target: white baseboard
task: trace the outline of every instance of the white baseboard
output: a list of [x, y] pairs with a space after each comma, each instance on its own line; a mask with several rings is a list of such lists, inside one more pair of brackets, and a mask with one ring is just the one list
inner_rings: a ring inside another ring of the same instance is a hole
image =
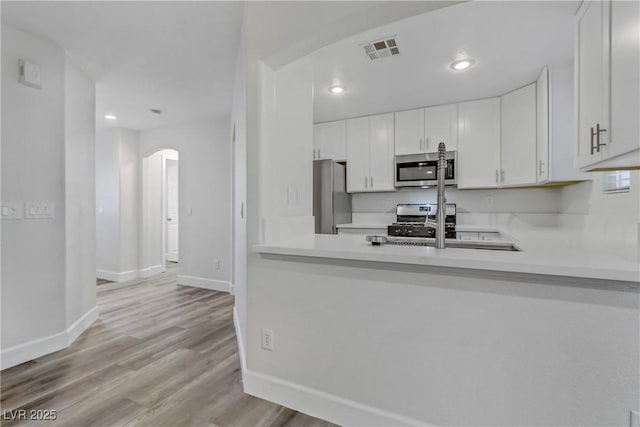
[[162, 265], [157, 265], [153, 266], [147, 267], [146, 268], [138, 270], [138, 277], [143, 278], [149, 277], [164, 272], [164, 266]]
[[73, 324], [68, 327], [66, 332], [68, 337], [68, 346], [72, 344], [77, 338], [99, 318], [99, 311], [97, 305], [92, 308], [74, 322]]
[[245, 393], [268, 400], [291, 409], [340, 425], [351, 426], [430, 426], [430, 424], [389, 412], [317, 390], [274, 377], [246, 369], [243, 375], [243, 383]]
[[96, 272], [96, 277], [102, 279], [103, 279], [115, 282], [121, 282], [136, 279], [138, 276], [138, 271], [134, 270], [122, 272], [117, 272], [105, 270], [98, 269]]
[[230, 282], [211, 279], [193, 276], [181, 275], [177, 275], [177, 282], [178, 284], [207, 289], [225, 292], [230, 292]]
[[242, 335], [242, 331], [239, 325], [239, 321], [236, 306], [233, 306], [233, 319], [236, 335], [239, 354], [241, 369], [241, 373], [243, 380], [245, 375], [246, 367], [246, 359], [244, 347], [244, 343]]
[[122, 282], [132, 280], [139, 278], [146, 278], [158, 274], [162, 273], [164, 269], [163, 265], [156, 265], [137, 270], [133, 270], [121, 272], [117, 272], [105, 270], [97, 269], [96, 272], [96, 277], [98, 278], [107, 280], [115, 282]]
[[72, 344], [82, 332], [92, 325], [94, 321], [98, 319], [98, 307], [94, 306], [71, 325], [64, 331], [45, 337], [2, 350], [0, 353], [0, 371], [11, 367], [66, 348]]

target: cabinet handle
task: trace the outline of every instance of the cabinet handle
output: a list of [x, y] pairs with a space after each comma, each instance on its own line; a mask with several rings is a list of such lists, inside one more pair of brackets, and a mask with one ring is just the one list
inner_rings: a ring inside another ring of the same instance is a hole
[[315, 161], [316, 157], [316, 149], [314, 149], [313, 152], [313, 158]]
[[593, 155], [596, 148], [594, 145], [594, 137], [596, 134], [593, 127], [591, 127], [590, 130], [590, 154]]
[[428, 139], [429, 138], [425, 137], [424, 142], [424, 147], [423, 151], [426, 152], [428, 151]]
[[600, 151], [600, 147], [606, 145], [606, 143], [600, 143], [600, 133], [602, 132], [606, 132], [606, 129], [600, 129], [600, 125], [599, 122], [596, 126], [596, 148], [599, 153]]
[[368, 188], [368, 184], [366, 175], [364, 178], [364, 182], [365, 188]]
[[499, 178], [498, 171], [496, 168], [495, 173], [495, 177], [496, 185], [500, 184], [499, 183]]
[[370, 179], [370, 188], [373, 188], [373, 176], [371, 176]]
[[505, 170], [503, 169], [501, 169], [501, 182], [503, 183], [505, 179]]
[[241, 218], [244, 219], [244, 200], [241, 204], [241, 208], [240, 213]]
[[539, 160], [539, 175], [542, 175], [543, 173], [543, 168], [542, 170], [544, 163], [542, 160]]
[[318, 149], [318, 159], [322, 158], [321, 157], [321, 149]]

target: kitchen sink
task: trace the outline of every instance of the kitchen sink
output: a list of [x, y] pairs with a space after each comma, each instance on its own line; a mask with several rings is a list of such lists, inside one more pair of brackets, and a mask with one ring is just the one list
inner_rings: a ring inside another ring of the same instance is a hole
[[[493, 241], [463, 240], [447, 239], [445, 242], [445, 248], [473, 249], [505, 251], [522, 251], [516, 245], [508, 241]], [[388, 244], [395, 245], [410, 246], [435, 247], [435, 239], [429, 238], [402, 238], [382, 236], [368, 236], [367, 239], [374, 245]]]

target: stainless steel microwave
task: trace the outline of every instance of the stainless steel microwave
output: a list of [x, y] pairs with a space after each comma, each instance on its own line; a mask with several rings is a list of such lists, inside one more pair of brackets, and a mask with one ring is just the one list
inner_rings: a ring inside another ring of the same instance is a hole
[[[400, 188], [406, 187], [423, 188], [428, 188], [437, 186], [437, 175], [438, 153], [434, 152], [432, 153], [426, 153], [406, 155], [398, 155], [395, 159], [395, 187]], [[450, 187], [457, 187], [457, 152], [453, 151], [447, 151], [446, 154], [447, 167], [445, 175], [445, 186]]]

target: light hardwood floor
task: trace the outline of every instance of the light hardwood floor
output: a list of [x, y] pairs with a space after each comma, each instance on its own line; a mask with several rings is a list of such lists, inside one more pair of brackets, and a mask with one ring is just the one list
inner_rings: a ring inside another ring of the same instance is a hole
[[117, 283], [102, 283], [97, 286], [97, 296], [100, 318], [67, 349], [40, 358], [0, 372], [1, 411], [44, 409], [57, 411], [57, 419], [53, 421], [32, 421], [2, 420], [0, 425], [75, 426], [332, 426], [326, 422], [243, 393], [235, 332], [232, 319], [233, 297], [225, 293], [177, 285], [175, 264], [165, 273], [148, 279]]

